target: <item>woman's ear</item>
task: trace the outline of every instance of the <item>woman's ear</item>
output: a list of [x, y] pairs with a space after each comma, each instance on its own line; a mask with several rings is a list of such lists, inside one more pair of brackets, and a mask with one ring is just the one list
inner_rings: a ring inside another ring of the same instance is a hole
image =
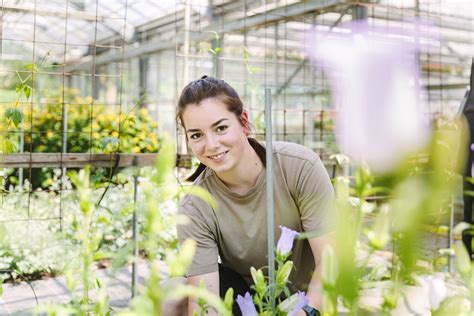
[[250, 134], [250, 125], [248, 116], [248, 112], [244, 110], [242, 114], [241, 113], [241, 118], [240, 118], [242, 126], [244, 127], [244, 131], [247, 135]]

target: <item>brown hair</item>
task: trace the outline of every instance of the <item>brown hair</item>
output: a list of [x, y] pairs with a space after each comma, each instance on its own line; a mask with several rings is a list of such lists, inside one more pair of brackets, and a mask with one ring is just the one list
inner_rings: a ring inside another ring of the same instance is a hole
[[[185, 128], [182, 116], [186, 107], [191, 104], [197, 105], [207, 98], [217, 98], [227, 106], [228, 111], [233, 112], [242, 124], [243, 104], [237, 92], [227, 83], [223, 80], [207, 76], [203, 76], [202, 78], [191, 82], [184, 88], [178, 100], [176, 120]], [[248, 137], [248, 141], [257, 154], [264, 167], [266, 167], [266, 154], [265, 147], [260, 144], [255, 138]], [[204, 171], [206, 167], [204, 164], [200, 163], [196, 170], [185, 180], [189, 181], [193, 181]]]

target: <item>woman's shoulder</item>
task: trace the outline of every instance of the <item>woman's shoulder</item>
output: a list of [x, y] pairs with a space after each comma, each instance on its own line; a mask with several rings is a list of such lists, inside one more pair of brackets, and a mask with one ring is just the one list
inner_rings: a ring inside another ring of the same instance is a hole
[[272, 141], [273, 149], [273, 153], [287, 159], [296, 159], [304, 161], [314, 162], [314, 161], [319, 159], [319, 156], [312, 150], [302, 145], [294, 143], [283, 141]]

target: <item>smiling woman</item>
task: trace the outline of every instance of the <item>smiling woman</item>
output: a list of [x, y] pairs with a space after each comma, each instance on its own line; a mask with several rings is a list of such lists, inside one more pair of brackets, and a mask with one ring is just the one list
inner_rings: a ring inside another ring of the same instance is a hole
[[263, 168], [256, 153], [250, 145], [247, 139], [247, 134], [249, 133], [248, 120], [246, 112], [242, 113], [240, 119], [235, 116], [233, 112], [228, 111], [224, 103], [217, 96], [203, 100], [198, 104], [189, 105], [183, 113], [182, 117], [190, 147], [200, 162], [207, 166], [216, 172], [221, 180], [232, 190], [244, 191], [249, 189], [255, 185], [255, 180]]
[[[217, 202], [219, 208], [215, 209], [196, 196], [188, 195], [180, 203], [179, 212], [190, 219], [189, 224], [177, 226], [180, 243], [189, 238], [196, 241], [196, 252], [186, 276], [188, 284], [199, 285], [202, 280], [208, 289], [223, 296], [229, 287], [234, 288], [234, 297], [250, 291], [251, 278], [250, 267], [261, 268], [267, 265], [266, 199], [265, 146], [249, 136], [251, 130], [248, 116], [238, 95], [232, 87], [223, 80], [205, 76], [185, 86], [178, 103], [177, 119], [184, 129], [189, 146], [201, 163], [189, 180], [209, 191]], [[310, 240], [298, 240], [291, 250], [295, 269], [290, 277], [293, 292], [308, 290], [307, 295], [310, 306], [320, 307], [320, 263], [322, 249], [329, 241], [328, 233], [334, 229], [334, 192], [328, 175], [319, 157], [312, 151], [300, 145], [284, 142], [274, 142], [272, 147], [274, 180], [275, 232], [279, 232], [278, 225], [284, 226], [296, 232], [312, 232]], [[199, 307], [191, 300], [188, 308], [190, 316]], [[233, 313], [238, 316], [240, 312], [235, 304]], [[280, 236], [275, 234], [276, 241]]]

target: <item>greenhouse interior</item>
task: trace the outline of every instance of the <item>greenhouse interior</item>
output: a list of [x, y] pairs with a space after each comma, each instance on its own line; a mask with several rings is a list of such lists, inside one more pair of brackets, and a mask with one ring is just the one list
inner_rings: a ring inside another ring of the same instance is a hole
[[474, 315], [473, 199], [474, 103], [474, 2], [470, 0], [159, 0], [1, 0], [0, 9], [0, 315]]

